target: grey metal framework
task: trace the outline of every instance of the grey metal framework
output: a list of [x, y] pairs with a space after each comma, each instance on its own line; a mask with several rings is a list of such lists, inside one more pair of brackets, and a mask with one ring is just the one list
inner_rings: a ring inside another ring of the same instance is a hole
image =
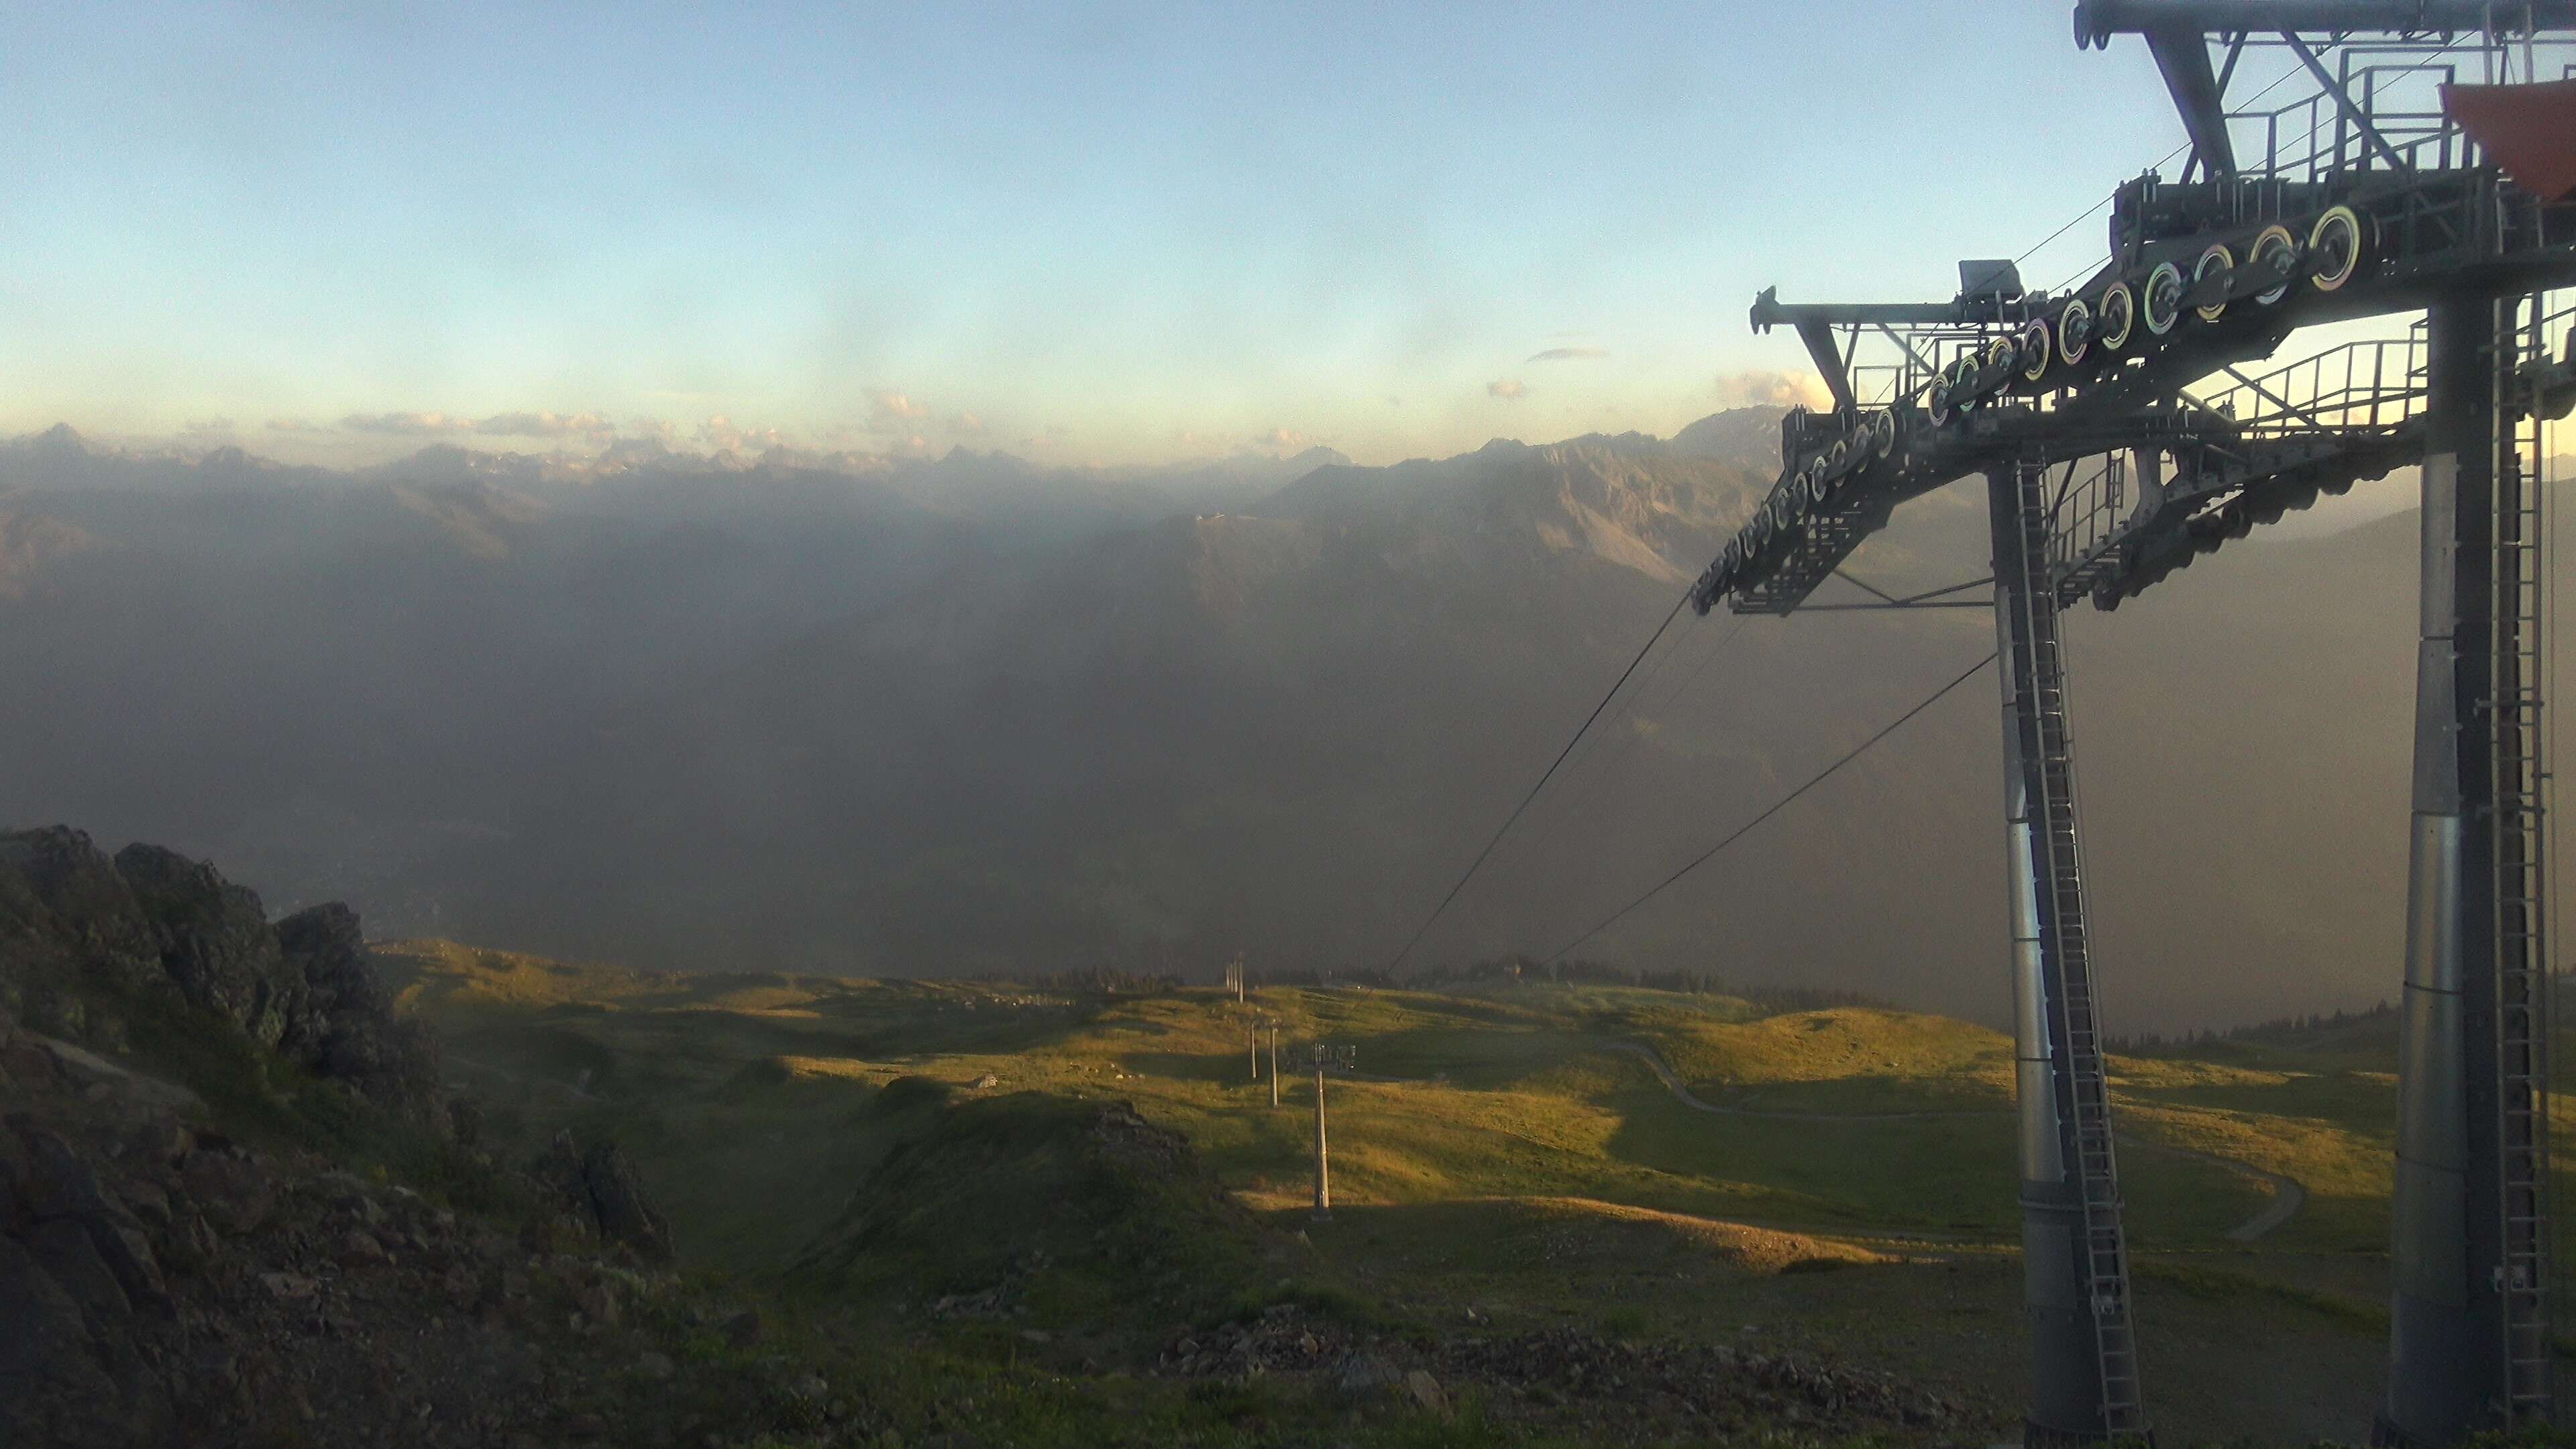
[[[2390, 1386], [2376, 1435], [2385, 1444], [2438, 1444], [2552, 1415], [2546, 922], [2541, 426], [2576, 402], [2576, 310], [2551, 308], [2549, 292], [2576, 283], [2576, 205], [2527, 193], [2450, 118], [2441, 86], [2576, 76], [2576, 3], [2377, 0], [2083, 0], [2074, 13], [2079, 47], [2143, 37], [2182, 118], [2191, 157], [2175, 179], [2148, 170], [2111, 197], [2108, 257], [2060, 289], [2024, 288], [2012, 262], [1963, 261], [1958, 295], [1940, 303], [1785, 305], [1768, 289], [1754, 301], [1752, 327], [1796, 330], [1834, 402], [1784, 418], [1781, 474], [1761, 509], [1694, 584], [1692, 604], [1750, 614], [1967, 603], [1960, 588], [1866, 604], [1815, 604], [1811, 597], [1902, 502], [1970, 475], [1987, 479], [2004, 724], [2026, 1294], [2033, 1327], [2032, 1445], [2147, 1436], [2084, 894], [2060, 614], [2080, 601], [2108, 610], [2259, 525], [2403, 466], [2423, 468], [2423, 602], [2394, 1232]], [[2303, 328], [2417, 314], [2413, 325], [2257, 368]], [[2241, 67], [2258, 55], [2281, 74], [2231, 107]]]

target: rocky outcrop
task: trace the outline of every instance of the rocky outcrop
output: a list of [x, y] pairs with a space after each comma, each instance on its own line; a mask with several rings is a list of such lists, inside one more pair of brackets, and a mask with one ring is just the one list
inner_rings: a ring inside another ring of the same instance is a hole
[[397, 1013], [366, 952], [359, 918], [343, 904], [315, 906], [271, 927], [257, 894], [224, 878], [213, 866], [149, 844], [129, 845], [111, 860], [80, 831], [57, 826], [0, 833], [0, 1005], [57, 1037], [83, 1036], [112, 1051], [119, 1049], [114, 1014], [91, 1011], [90, 1000], [165, 993], [322, 1078], [340, 1083], [420, 1129], [444, 1137], [452, 1131], [434, 1038]]
[[604, 1241], [625, 1245], [644, 1262], [663, 1266], [674, 1260], [670, 1224], [650, 1197], [626, 1152], [612, 1140], [601, 1140], [582, 1151], [569, 1131], [559, 1133], [538, 1166], [540, 1176], [555, 1185], [581, 1225]]
[[304, 987], [316, 1027], [303, 1055], [319, 1074], [342, 1081], [413, 1124], [445, 1136], [452, 1122], [440, 1090], [440, 1059], [435, 1039], [416, 1023], [399, 1017], [366, 952], [359, 917], [343, 903], [331, 903], [304, 910], [277, 923], [276, 938], [287, 964]]
[[[370, 1445], [465, 1449], [568, 1444], [939, 1443], [823, 1377], [837, 1362], [790, 1356], [790, 1345], [764, 1344], [760, 1372], [707, 1358], [706, 1341], [757, 1344], [759, 1315], [737, 1295], [639, 1269], [623, 1248], [532, 1251], [515, 1218], [437, 1202], [371, 1169], [291, 1146], [255, 1151], [231, 1140], [180, 1090], [14, 1024], [0, 1011], [0, 1447], [21, 1449], [173, 1449], [177, 1446]], [[536, 1204], [539, 1186], [511, 1174], [480, 1183], [482, 1201]]]
[[134, 844], [117, 853], [114, 867], [130, 888], [151, 930], [163, 969], [191, 1003], [230, 1019], [261, 1044], [272, 1046], [311, 1030], [308, 994], [301, 976], [289, 968], [256, 894], [226, 880], [211, 866], [157, 846]]
[[19, 982], [39, 968], [82, 972], [117, 989], [142, 990], [161, 981], [160, 948], [126, 879], [84, 833], [61, 825], [41, 829], [0, 833], [0, 977]]

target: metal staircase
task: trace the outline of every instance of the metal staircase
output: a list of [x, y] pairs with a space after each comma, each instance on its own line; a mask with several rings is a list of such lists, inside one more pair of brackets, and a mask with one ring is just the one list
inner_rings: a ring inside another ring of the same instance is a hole
[[2496, 885], [2498, 1140], [2501, 1158], [2501, 1282], [2504, 1412], [2510, 1425], [2546, 1421], [2552, 1399], [2549, 1212], [2548, 1039], [2552, 1020], [2546, 938], [2544, 820], [2548, 776], [2543, 761], [2545, 560], [2541, 552], [2545, 455], [2541, 421], [2526, 413], [2511, 426], [2497, 461], [2494, 497], [2492, 787]]
[[2031, 769], [2032, 812], [2042, 855], [2041, 929], [2046, 960], [2055, 966], [2046, 1002], [2072, 1177], [2081, 1196], [2080, 1271], [2096, 1333], [2104, 1430], [2114, 1439], [2147, 1433], [2136, 1356], [2120, 1196], [2082, 890], [2074, 777], [2058, 599], [2051, 568], [2052, 511], [2045, 468], [2015, 468], [2023, 577], [2011, 581], [2027, 610], [2031, 700], [2036, 750]]

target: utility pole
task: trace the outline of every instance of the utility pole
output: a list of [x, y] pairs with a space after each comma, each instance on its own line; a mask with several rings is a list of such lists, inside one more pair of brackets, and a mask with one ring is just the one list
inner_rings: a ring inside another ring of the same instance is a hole
[[1260, 1021], [1257, 1016], [1247, 1019], [1248, 1050], [1250, 1063], [1251, 1081], [1257, 1085], [1261, 1079], [1259, 1048]]
[[1270, 1088], [1271, 1106], [1275, 1109], [1280, 1106], [1280, 1090], [1278, 1064], [1278, 1046], [1279, 1024], [1275, 1019], [1270, 1022]]
[[1325, 1076], [1328, 1068], [1348, 1070], [1355, 1059], [1354, 1049], [1347, 1045], [1335, 1045], [1318, 1042], [1311, 1046], [1311, 1060], [1315, 1082], [1314, 1217], [1321, 1222], [1331, 1217], [1325, 1095]]

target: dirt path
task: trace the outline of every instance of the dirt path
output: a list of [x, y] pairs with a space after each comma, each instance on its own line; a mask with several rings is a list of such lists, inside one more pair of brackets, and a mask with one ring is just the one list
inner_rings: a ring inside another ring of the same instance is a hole
[[[1612, 1043], [1613, 1048], [1641, 1058], [1674, 1096], [1686, 1106], [1705, 1113], [1758, 1119], [1821, 1122], [1875, 1122], [2012, 1115], [2009, 1109], [1985, 1109], [1875, 1113], [1800, 1112], [1726, 1107], [1708, 1102], [1692, 1093], [1656, 1050], [1644, 1043]], [[2259, 1213], [2227, 1231], [2226, 1238], [2239, 1243], [2253, 1243], [2291, 1220], [2305, 1203], [2305, 1189], [2295, 1179], [2212, 1153], [2137, 1139], [2124, 1134], [2121, 1140], [2131, 1147], [2190, 1158], [2261, 1180], [2272, 1188], [2272, 1198]]]

